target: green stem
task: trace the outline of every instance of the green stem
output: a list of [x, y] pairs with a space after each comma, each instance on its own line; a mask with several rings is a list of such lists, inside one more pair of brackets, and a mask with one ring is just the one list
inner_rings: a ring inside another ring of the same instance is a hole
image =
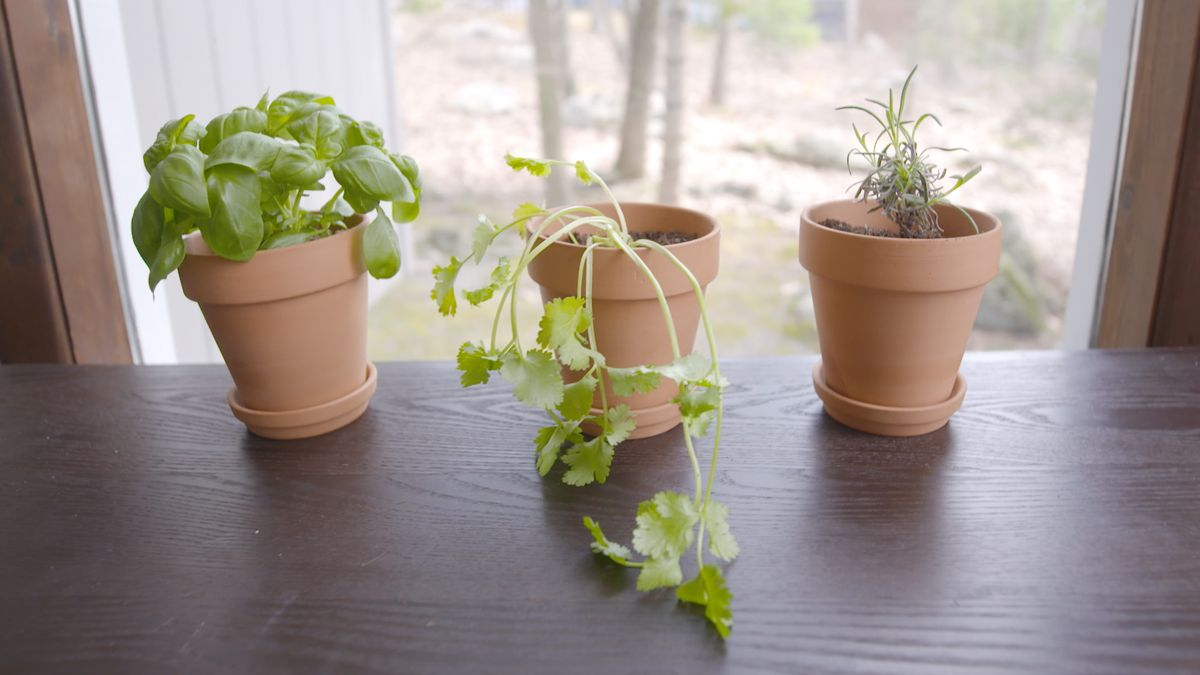
[[[642, 245], [662, 253], [688, 280], [697, 299], [709, 349], [713, 375], [716, 385], [723, 388], [717, 344], [711, 322], [708, 315], [704, 291], [693, 274], [669, 249], [651, 240], [638, 240], [634, 245]], [[702, 500], [697, 505], [701, 518], [701, 526], [698, 533], [696, 546], [698, 567], [703, 567], [703, 541], [707, 526], [707, 506], [711, 498], [711, 493], [716, 472], [723, 421], [723, 393], [718, 399], [713, 446], [709, 470]], [[696, 496], [699, 498], [699, 488]]]
[[[673, 356], [676, 361], [682, 356], [669, 305], [661, 284], [645, 262], [626, 242], [619, 238], [614, 238], [614, 242], [646, 276], [654, 288], [667, 329]], [[695, 451], [690, 433], [685, 428], [684, 433], [685, 444], [693, 471], [697, 506], [699, 503], [703, 478], [698, 459]]]
[[592, 216], [581, 218], [564, 225], [554, 233], [545, 237], [543, 241], [535, 247], [533, 243], [543, 236], [543, 232], [549, 225], [571, 211], [579, 209], [581, 207], [567, 207], [551, 214], [539, 226], [536, 232], [529, 237], [509, 287], [511, 292], [510, 313], [512, 336], [521, 352], [517, 315], [517, 289], [527, 265], [547, 248], [583, 225], [594, 224], [606, 225], [605, 230], [611, 229], [611, 220], [605, 216]]
[[321, 214], [327, 214], [333, 205], [344, 192], [344, 187], [339, 187], [339, 188], [328, 201], [324, 204], [320, 210]]
[[[594, 260], [594, 249], [601, 244], [593, 242], [584, 253], [584, 261], [586, 265], [586, 279], [585, 300], [588, 313], [592, 318], [588, 327], [588, 334], [589, 348], [598, 353], [598, 349], [595, 330], [594, 313], [592, 307]], [[601, 415], [607, 415], [608, 409], [608, 402], [603, 368], [599, 368], [596, 373], [601, 400]]]
[[[592, 178], [602, 189], [614, 207], [619, 225], [620, 231], [627, 234], [629, 232], [625, 216], [619, 202], [606, 182], [597, 173], [589, 171]], [[554, 166], [575, 167], [575, 163], [562, 160], [545, 159], [544, 162]]]
[[[634, 244], [646, 246], [663, 254], [687, 278], [699, 305], [701, 318], [710, 354], [714, 379], [718, 387], [723, 387], [717, 344], [714, 331], [708, 313], [703, 289], [694, 275], [669, 249], [651, 240], [639, 240]], [[723, 394], [718, 399], [713, 451], [710, 471], [704, 496], [704, 502], [709, 501], [717, 463], [723, 416]]]

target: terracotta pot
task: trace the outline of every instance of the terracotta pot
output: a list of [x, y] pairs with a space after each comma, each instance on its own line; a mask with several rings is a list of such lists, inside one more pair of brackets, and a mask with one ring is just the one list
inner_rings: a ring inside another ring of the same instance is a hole
[[375, 370], [366, 357], [367, 280], [362, 248], [364, 226], [360, 225], [329, 237], [292, 247], [258, 252], [249, 262], [234, 262], [215, 256], [196, 232], [185, 239], [187, 254], [179, 272], [185, 295], [199, 304], [236, 386], [227, 397], [232, 411], [253, 433], [269, 438], [288, 439], [314, 436], [348, 425], [364, 412], [377, 384]]
[[[673, 361], [668, 333], [653, 286], [639, 268], [620, 251], [606, 248], [594, 251], [593, 316], [598, 349], [612, 368], [667, 364]], [[621, 203], [630, 231], [673, 231], [699, 234], [697, 239], [668, 247], [706, 289], [718, 272], [720, 229], [716, 221], [703, 213], [678, 207], [641, 203]], [[638, 253], [653, 272], [667, 297], [682, 355], [692, 353], [700, 319], [699, 304], [687, 279], [664, 255], [641, 249]], [[578, 271], [585, 247], [567, 242], [555, 242], [528, 266], [531, 278], [540, 285], [543, 302], [576, 294]], [[607, 386], [608, 405], [628, 404], [638, 425], [630, 438], [642, 438], [666, 432], [680, 423], [680, 415], [671, 400], [679, 390], [672, 380], [666, 380], [653, 392], [624, 397], [618, 396]], [[611, 204], [593, 204], [596, 209], [615, 217]], [[599, 391], [594, 402], [596, 413], [600, 406]], [[579, 378], [579, 374], [565, 371], [568, 377]], [[536, 229], [537, 223], [530, 223], [530, 230]]]
[[800, 261], [809, 273], [822, 359], [814, 371], [814, 384], [830, 416], [855, 429], [889, 436], [907, 436], [927, 433], [943, 426], [961, 403], [966, 385], [957, 372], [980, 305], [984, 287], [998, 272], [1001, 249], [1001, 224], [993, 215], [967, 208], [981, 231], [976, 235], [968, 219], [954, 207], [936, 207], [944, 238], [923, 240], [877, 237], [841, 232], [817, 224], [827, 218], [895, 231], [899, 228], [880, 212], [869, 213], [869, 205], [846, 199], [818, 204], [802, 213], [799, 239]]

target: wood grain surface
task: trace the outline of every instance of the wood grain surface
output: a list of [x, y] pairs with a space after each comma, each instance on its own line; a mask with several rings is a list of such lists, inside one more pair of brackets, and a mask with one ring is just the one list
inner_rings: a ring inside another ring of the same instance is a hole
[[716, 493], [727, 505], [744, 553], [727, 569], [737, 624], [724, 644], [697, 612], [676, 603], [670, 592], [637, 593], [633, 575], [591, 555], [580, 517], [590, 514], [627, 542], [636, 503], [660, 489], [689, 486], [689, 471], [679, 432], [620, 446], [608, 485], [573, 488], [536, 475], [530, 443], [541, 418], [513, 401], [503, 384], [462, 390], [449, 363], [382, 364], [379, 390], [366, 416], [348, 428], [307, 442], [273, 442], [250, 437], [224, 406], [229, 377], [222, 367], [3, 366], [0, 373], [0, 666], [2, 672], [353, 672], [572, 673], [843, 672], [882, 673], [1068, 672], [1147, 673], [1200, 671], [1200, 350], [969, 354], [963, 368], [969, 387], [965, 405], [946, 429], [914, 439], [884, 439], [848, 431], [823, 415], [809, 380], [811, 357], [731, 361], [727, 424]]

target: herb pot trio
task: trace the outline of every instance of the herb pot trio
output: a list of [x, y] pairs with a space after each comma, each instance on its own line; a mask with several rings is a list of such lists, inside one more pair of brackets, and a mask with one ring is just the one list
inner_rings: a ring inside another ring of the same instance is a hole
[[[904, 436], [927, 433], [943, 426], [962, 403], [966, 384], [958, 371], [986, 284], [996, 276], [999, 264], [1001, 223], [983, 211], [970, 211], [983, 232], [974, 235], [964, 217], [947, 207], [941, 207], [944, 239], [883, 238], [839, 231], [817, 224], [828, 217], [888, 229], [887, 218], [860, 203], [841, 199], [816, 205], [803, 212], [800, 233], [800, 262], [809, 274], [822, 358], [813, 370], [813, 383], [829, 414], [844, 425], [874, 434]], [[187, 255], [179, 271], [185, 295], [198, 303], [236, 384], [228, 402], [234, 414], [256, 434], [271, 438], [302, 438], [338, 429], [361, 415], [376, 387], [376, 370], [366, 359], [366, 271], [361, 254], [362, 225], [325, 239], [259, 254], [245, 264], [218, 258], [196, 234], [187, 238]], [[594, 313], [598, 348], [614, 367], [669, 363], [673, 359], [653, 288], [629, 261], [611, 249], [596, 255]], [[712, 218], [696, 211], [652, 204], [623, 204], [632, 230], [696, 233], [696, 240], [669, 246], [706, 288], [718, 271], [720, 228]], [[557, 241], [528, 268], [545, 302], [574, 294], [582, 245]], [[691, 352], [700, 320], [688, 280], [653, 252], [640, 251], [664, 287], [683, 351]], [[680, 422], [671, 381], [650, 392], [621, 397], [608, 388], [609, 399], [630, 405], [637, 424], [633, 439], [668, 431]]]
[[[150, 271], [151, 288], [177, 268], [185, 295], [199, 304], [235, 383], [227, 401], [234, 415], [260, 436], [282, 439], [310, 437], [342, 427], [361, 416], [376, 388], [377, 373], [366, 357], [367, 277], [390, 277], [400, 266], [393, 221], [412, 221], [419, 211], [420, 181], [413, 159], [387, 151], [377, 126], [345, 116], [327, 96], [290, 91], [274, 100], [219, 116], [202, 129], [190, 116], [166, 123], [145, 158], [151, 186], [135, 211], [132, 236]], [[916, 144], [902, 116], [907, 82], [897, 111], [888, 111], [892, 146], [855, 151], [874, 164], [856, 199], [820, 203], [802, 212], [798, 259], [809, 275], [822, 358], [812, 372], [813, 385], [831, 418], [860, 431], [893, 436], [921, 435], [942, 427], [963, 401], [967, 385], [958, 371], [986, 285], [999, 271], [1001, 223], [988, 213], [952, 206], [943, 197], [974, 176], [974, 170], [946, 193], [931, 187], [921, 212], [942, 231], [936, 239], [877, 236], [879, 230], [900, 233], [905, 219], [887, 204], [890, 162]], [[703, 311], [703, 294], [718, 272], [720, 228], [710, 216], [688, 209], [652, 204], [614, 202], [564, 208], [562, 213], [523, 204], [513, 221], [534, 240], [516, 270], [497, 268], [490, 288], [472, 292], [482, 301], [526, 271], [540, 287], [543, 302], [569, 312], [564, 300], [582, 300], [584, 257], [591, 285], [576, 326], [539, 342], [562, 376], [531, 403], [552, 413], [570, 391], [580, 424], [559, 430], [564, 441], [583, 431], [620, 439], [652, 436], [680, 425], [682, 409], [696, 423], [715, 406], [701, 397], [705, 388], [720, 389], [718, 370], [689, 379], [682, 358], [692, 354]], [[489, 371], [533, 377], [543, 356], [494, 352], [465, 345], [467, 362], [478, 371], [463, 378], [464, 385], [487, 381]], [[302, 198], [330, 171], [340, 187], [320, 209], [300, 206]], [[656, 232], [690, 235], [683, 243], [629, 247], [634, 237]], [[509, 166], [540, 176], [562, 162], [508, 157]], [[453, 260], [434, 274], [449, 287], [449, 313], [453, 313], [453, 280], [464, 261]], [[559, 352], [570, 343], [588, 354], [586, 373]], [[483, 224], [472, 238], [486, 247], [504, 228]], [[587, 185], [602, 180], [579, 162], [576, 173]], [[591, 247], [580, 234], [594, 235], [607, 245]], [[578, 408], [581, 394], [591, 400], [591, 411]], [[391, 220], [379, 202], [391, 202]]]

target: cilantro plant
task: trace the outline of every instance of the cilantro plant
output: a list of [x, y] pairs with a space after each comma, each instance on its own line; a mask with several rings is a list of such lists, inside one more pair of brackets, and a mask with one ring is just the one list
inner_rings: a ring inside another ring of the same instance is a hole
[[940, 120], [930, 112], [911, 119], [904, 119], [909, 86], [916, 71], [915, 66], [907, 77], [897, 100], [890, 88], [887, 103], [874, 99], [866, 99], [867, 103], [879, 108], [879, 112], [864, 106], [856, 105], [840, 106], [837, 110], [855, 110], [869, 115], [881, 128], [872, 141], [868, 142], [868, 135], [851, 125], [859, 147], [852, 149], [847, 156], [847, 169], [853, 156], [861, 157], [869, 166], [869, 173], [856, 184], [856, 199], [876, 203], [872, 211], [881, 210], [901, 228], [901, 236], [908, 238], [938, 238], [942, 233], [934, 205], [947, 204], [962, 212], [978, 233], [978, 227], [969, 213], [948, 201], [947, 197], [972, 179], [982, 169], [978, 165], [963, 175], [950, 176], [956, 182], [949, 190], [943, 191], [939, 184], [947, 175], [947, 171], [933, 163], [928, 154], [930, 150], [957, 151], [964, 148], [920, 148], [915, 137], [925, 120], [931, 120], [941, 126]]
[[[236, 261], [248, 261], [257, 251], [295, 245], [345, 230], [347, 217], [375, 212], [375, 218], [365, 229], [363, 247], [368, 271], [377, 278], [393, 277], [400, 265], [398, 238], [380, 202], [390, 202], [392, 219], [407, 223], [418, 216], [421, 185], [417, 166], [413, 158], [386, 150], [381, 130], [370, 122], [358, 121], [336, 108], [332, 97], [292, 90], [270, 101], [265, 93], [255, 107], [240, 107], [215, 117], [204, 127], [190, 115], [166, 123], [142, 158], [150, 177], [149, 188], [137, 204], [132, 220], [132, 235], [137, 251], [148, 266], [151, 291], [184, 261], [184, 236], [198, 229], [207, 245], [219, 256]], [[326, 189], [321, 181], [331, 170], [338, 187], [319, 209], [311, 210], [301, 203], [306, 194]]]
[[[724, 638], [732, 626], [731, 596], [719, 567], [705, 562], [704, 547], [719, 560], [730, 561], [740, 552], [729, 526], [726, 507], [711, 497], [722, 424], [722, 380], [703, 290], [692, 273], [669, 249], [651, 240], [631, 238], [622, 210], [606, 183], [584, 164], [509, 156], [505, 158], [512, 169], [546, 177], [555, 166], [572, 167], [581, 183], [600, 185], [614, 207], [615, 218], [583, 205], [546, 209], [528, 203], [517, 207], [509, 223], [499, 227], [483, 215], [473, 232], [471, 253], [435, 268], [432, 297], [443, 315], [454, 315], [457, 307], [456, 280], [465, 263], [481, 264], [494, 242], [507, 232], [525, 239], [519, 258], [500, 258], [485, 286], [460, 293], [469, 304], [477, 305], [500, 296], [488, 340], [462, 344], [456, 357], [462, 386], [485, 384], [495, 372], [512, 384], [514, 395], [526, 405], [545, 411], [551, 423], [539, 430], [534, 440], [536, 469], [544, 477], [559, 462], [566, 467], [561, 480], [576, 487], [607, 481], [616, 447], [630, 435], [635, 425], [629, 406], [609, 404], [605, 383], [620, 397], [655, 390], [666, 377], [679, 384], [673, 402], [679, 409], [694, 480], [692, 493], [662, 491], [638, 505], [632, 549], [608, 539], [593, 518], [582, 521], [593, 537], [592, 550], [619, 565], [638, 569], [637, 588], [642, 591], [675, 586], [678, 599], [704, 607], [706, 617]], [[671, 364], [620, 368], [610, 367], [597, 349], [592, 313], [594, 252], [600, 248], [618, 249], [631, 260], [654, 286], [675, 359]], [[526, 269], [536, 257], [562, 239], [583, 245], [575, 295], [546, 302], [534, 343], [524, 342], [518, 330], [517, 290]], [[648, 249], [664, 257], [689, 280], [699, 306], [711, 359], [699, 353], [682, 355], [667, 301], [659, 281], [635, 250]], [[706, 436], [711, 425], [715, 430], [709, 472], [705, 480], [692, 440]], [[698, 575], [684, 584], [681, 557], [693, 549]], [[510, 327], [506, 341], [501, 339], [500, 327], [507, 311]], [[575, 236], [586, 227], [586, 239]], [[600, 408], [592, 411], [598, 393]], [[564, 367], [574, 374], [564, 379]]]

